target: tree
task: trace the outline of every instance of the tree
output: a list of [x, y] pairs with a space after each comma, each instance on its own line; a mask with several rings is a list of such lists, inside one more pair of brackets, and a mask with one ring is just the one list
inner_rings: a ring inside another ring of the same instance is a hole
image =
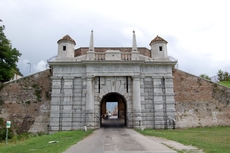
[[[12, 48], [12, 46], [10, 42], [6, 37], [3, 31], [5, 28], [5, 26], [3, 25], [1, 26], [0, 24], [0, 82], [3, 82], [8, 81], [12, 78], [13, 78], [15, 74], [22, 75], [17, 67], [17, 63], [21, 54], [16, 48]], [[1, 19], [0, 21], [1, 23]]]
[[217, 74], [218, 78], [219, 81], [223, 81], [224, 79], [224, 74], [223, 76], [224, 72], [221, 70], [219, 70]]
[[208, 75], [204, 74], [201, 74], [199, 77], [209, 80], [211, 80], [211, 79]]
[[230, 74], [228, 72], [224, 72], [221, 70], [219, 70], [217, 74], [219, 82], [220, 81], [230, 81]]
[[228, 72], [224, 72], [223, 76], [224, 74], [224, 80], [226, 81], [230, 81], [230, 74]]

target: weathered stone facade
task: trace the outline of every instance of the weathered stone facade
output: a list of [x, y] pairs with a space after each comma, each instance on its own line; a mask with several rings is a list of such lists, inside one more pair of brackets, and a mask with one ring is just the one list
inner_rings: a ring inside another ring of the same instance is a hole
[[[74, 51], [73, 46], [75, 45], [75, 41], [67, 35], [58, 41], [58, 55], [55, 61], [48, 62], [53, 67], [51, 111], [50, 118], [50, 131], [81, 129], [84, 125], [90, 128], [99, 128], [101, 125], [102, 106], [103, 100], [114, 99], [120, 100], [119, 105], [122, 103], [123, 107], [119, 107], [120, 111], [124, 112], [125, 121], [126, 127], [143, 127], [160, 129], [167, 128], [173, 128], [175, 114], [173, 84], [172, 68], [176, 63], [176, 61], [170, 61], [167, 52], [167, 42], [158, 36], [150, 43], [152, 49], [150, 50], [141, 48], [144, 55], [140, 54], [136, 45], [135, 32], [133, 35], [133, 47], [124, 49], [120, 48], [103, 48], [94, 48], [93, 41], [93, 35], [91, 35], [90, 45], [87, 52], [83, 52], [81, 48]], [[151, 56], [144, 56], [145, 54]]]
[[17, 133], [28, 132], [48, 132], [47, 124], [49, 126], [50, 107], [51, 93], [51, 74], [50, 70], [46, 70], [17, 80], [9, 82], [4, 84], [0, 92], [0, 96], [4, 103], [0, 107], [1, 108], [0, 117], [5, 120], [12, 120], [12, 127]]

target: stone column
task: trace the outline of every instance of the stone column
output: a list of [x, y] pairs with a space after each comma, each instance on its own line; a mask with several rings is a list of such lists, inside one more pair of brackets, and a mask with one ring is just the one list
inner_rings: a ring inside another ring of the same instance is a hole
[[86, 117], [86, 125], [88, 128], [93, 127], [94, 127], [94, 102], [93, 87], [93, 81], [92, 83], [93, 78], [91, 77], [90, 77], [85, 78], [87, 79], [87, 87], [86, 102], [86, 113], [85, 111]]
[[139, 129], [142, 125], [141, 109], [141, 102], [140, 87], [140, 80], [139, 76], [137, 77], [138, 76], [134, 76], [133, 79], [133, 126], [135, 127], [139, 127]]

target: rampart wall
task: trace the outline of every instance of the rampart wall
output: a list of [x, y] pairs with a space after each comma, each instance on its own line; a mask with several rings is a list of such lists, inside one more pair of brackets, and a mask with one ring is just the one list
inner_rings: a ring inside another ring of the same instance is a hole
[[0, 106], [0, 118], [3, 118], [4, 121], [9, 120], [12, 122], [12, 129], [14, 129], [14, 132], [20, 133], [25, 132], [42, 132], [44, 133], [48, 131], [48, 127], [47, 126], [49, 123], [51, 92], [51, 74], [50, 70], [46, 70], [20, 79], [19, 79], [4, 84], [0, 92], [1, 99], [2, 103]]
[[223, 86], [204, 79], [190, 74], [176, 69], [173, 70], [174, 80], [174, 86], [176, 109], [176, 128], [196, 127], [201, 126], [201, 127], [210, 126], [230, 126], [230, 88], [225, 87]]
[[[174, 80], [174, 84], [176, 116], [176, 128], [182, 128], [204, 126], [230, 126], [230, 89], [220, 85], [185, 72], [175, 69], [173, 70]], [[4, 121], [11, 120], [13, 127], [18, 134], [26, 131], [31, 132], [41, 132], [46, 133], [48, 130], [50, 110], [51, 92], [51, 73], [49, 69], [41, 72], [13, 81], [4, 84], [0, 92], [1, 99], [0, 112], [0, 118], [4, 118]]]

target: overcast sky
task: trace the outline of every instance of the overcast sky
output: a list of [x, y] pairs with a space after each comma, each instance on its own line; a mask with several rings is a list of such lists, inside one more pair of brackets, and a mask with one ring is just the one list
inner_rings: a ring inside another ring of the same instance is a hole
[[89, 46], [90, 30], [94, 29], [94, 43], [95, 47], [132, 47], [132, 30], [136, 31], [137, 46], [150, 48], [149, 42], [158, 35], [168, 41], [168, 54], [178, 60], [178, 67], [179, 69], [195, 75], [206, 74], [210, 76], [215, 76], [219, 69], [230, 72], [230, 51], [229, 47], [230, 43], [230, 6], [228, 0], [146, 0], [52, 0], [39, 0], [35, 1], [29, 0], [0, 0], [0, 19], [4, 21], [0, 23], [6, 27], [4, 33], [11, 42], [13, 47], [18, 49], [22, 54], [18, 66], [20, 70], [25, 76], [29, 74], [29, 63], [31, 63], [31, 69], [33, 73], [46, 69], [47, 63], [47, 59], [57, 55], [57, 41], [68, 33], [76, 42], [76, 48]]

